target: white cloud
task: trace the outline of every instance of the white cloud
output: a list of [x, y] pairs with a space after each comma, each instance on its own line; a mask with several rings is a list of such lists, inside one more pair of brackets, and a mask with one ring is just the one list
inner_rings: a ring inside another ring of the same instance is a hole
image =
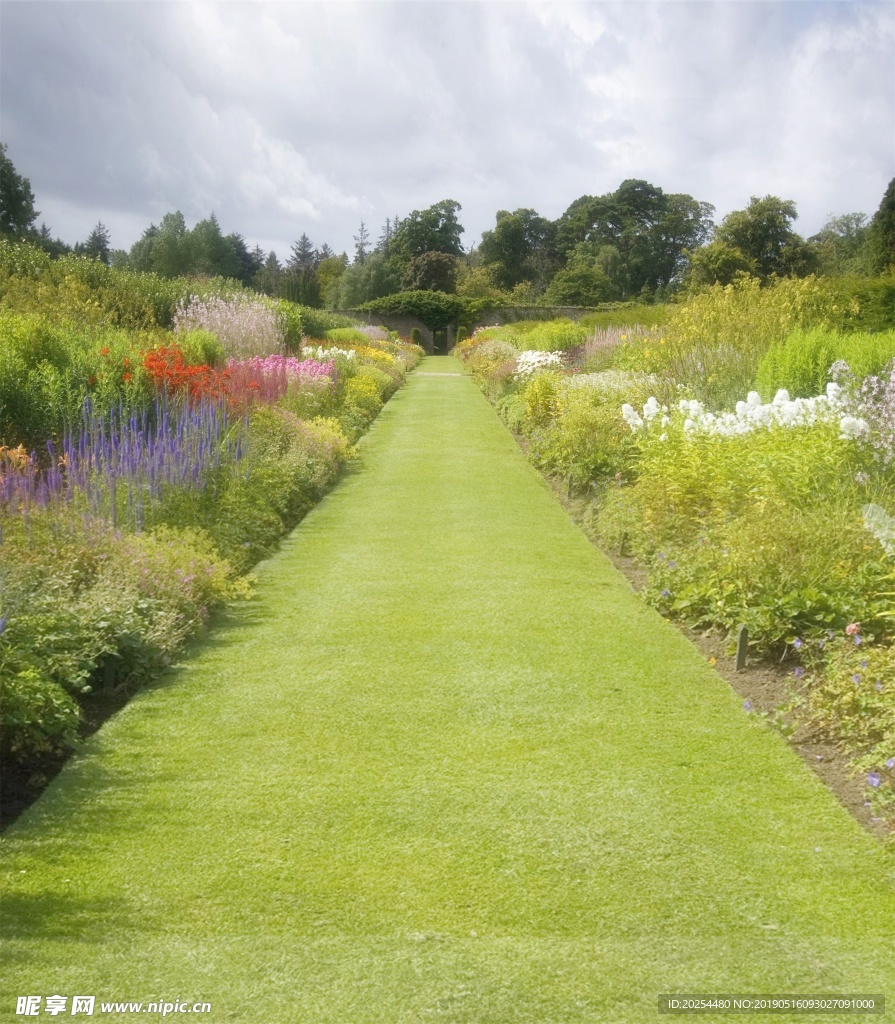
[[[895, 18], [890, 4], [789, 2], [527, 3], [73, 3], [0, 4], [0, 118], [15, 166], [30, 178], [45, 219], [68, 241], [84, 238], [98, 218], [125, 231], [179, 207], [191, 223], [215, 210], [223, 227], [285, 250], [305, 230], [315, 242], [350, 249], [361, 216], [375, 234], [384, 219], [449, 197], [462, 202], [467, 244], [493, 224], [497, 209], [531, 206], [555, 218], [578, 196], [609, 191], [630, 176], [716, 204], [720, 215], [768, 192], [797, 200], [801, 231], [816, 231], [828, 212], [874, 211], [895, 168]], [[129, 246], [134, 234], [112, 242]]]

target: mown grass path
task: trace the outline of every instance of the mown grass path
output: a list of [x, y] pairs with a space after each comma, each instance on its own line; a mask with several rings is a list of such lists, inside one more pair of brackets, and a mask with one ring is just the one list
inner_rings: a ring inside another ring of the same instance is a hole
[[886, 993], [895, 1005], [895, 895], [890, 861], [778, 737], [755, 719], [679, 633], [643, 604], [568, 518], [454, 359], [431, 357], [381, 414], [351, 471], [262, 570], [259, 591], [179, 669], [112, 719], [5, 838], [4, 981], [0, 1017], [14, 1020], [16, 994], [94, 994], [100, 999], [212, 1001], [210, 1020], [318, 1024], [642, 1022], [655, 1020], [658, 992]]

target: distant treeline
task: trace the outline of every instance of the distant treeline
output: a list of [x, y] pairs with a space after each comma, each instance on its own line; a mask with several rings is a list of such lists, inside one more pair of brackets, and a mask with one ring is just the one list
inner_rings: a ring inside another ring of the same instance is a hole
[[895, 178], [888, 186], [873, 217], [857, 212], [832, 217], [818, 234], [806, 239], [792, 229], [797, 217], [796, 202], [774, 196], [752, 197], [745, 209], [732, 212], [716, 225], [713, 206], [682, 193], [669, 193], [643, 180], [627, 179], [611, 194], [578, 197], [557, 220], [551, 221], [531, 209], [501, 210], [478, 246], [465, 251], [461, 243], [460, 204], [448, 198], [403, 217], [387, 218], [375, 243], [364, 221], [360, 222], [352, 257], [323, 243], [318, 247], [302, 232], [284, 264], [275, 253], [251, 248], [240, 233], [224, 234], [214, 214], [189, 228], [181, 212], [167, 213], [158, 225], [152, 223], [130, 250], [112, 249], [108, 230], [100, 221], [86, 240], [72, 247], [54, 237], [45, 223], [35, 227], [39, 215], [28, 179], [19, 175], [0, 142], [0, 235], [32, 240], [54, 256], [76, 251], [113, 266], [153, 272], [163, 277], [203, 276], [232, 278], [260, 292], [316, 308], [349, 309], [396, 292], [428, 290], [499, 303], [591, 306], [618, 301], [657, 302], [679, 292], [748, 275], [764, 280], [795, 276], [877, 276], [895, 265]]

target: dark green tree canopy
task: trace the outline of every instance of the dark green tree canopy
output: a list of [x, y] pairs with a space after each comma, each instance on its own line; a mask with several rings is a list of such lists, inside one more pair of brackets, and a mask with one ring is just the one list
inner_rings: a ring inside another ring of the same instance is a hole
[[883, 272], [887, 267], [895, 265], [895, 178], [889, 182], [880, 205], [871, 222], [869, 242], [871, 246], [872, 259], [877, 272]]
[[290, 257], [287, 261], [287, 267], [291, 270], [300, 269], [316, 266], [317, 260], [317, 254], [313, 244], [306, 233], [303, 233], [299, 240], [292, 245]]
[[39, 214], [34, 207], [34, 198], [29, 179], [18, 174], [11, 160], [7, 155], [7, 145], [0, 142], [0, 235], [15, 238], [25, 238], [32, 230], [34, 222]]
[[838, 275], [852, 273], [862, 274], [868, 271], [867, 244], [870, 231], [866, 213], [856, 212], [830, 217], [820, 232], [808, 239], [817, 249], [820, 263], [819, 272], [826, 275]]
[[[583, 196], [573, 202], [556, 223], [556, 248], [568, 262], [579, 244], [588, 243], [595, 252], [610, 248], [617, 254], [619, 263], [614, 273], [609, 275], [617, 292], [612, 298], [625, 298], [671, 284], [679, 278], [686, 264], [686, 251], [702, 244], [711, 232], [714, 207], [685, 194], [666, 194], [659, 188], [641, 179], [627, 179], [615, 192], [600, 196]], [[581, 264], [581, 249], [576, 261]]]
[[109, 231], [100, 220], [93, 229], [85, 242], [76, 244], [74, 251], [88, 256], [109, 265], [110, 261], [110, 238]]
[[746, 210], [734, 211], [726, 216], [716, 231], [715, 240], [737, 250], [748, 260], [754, 263], [756, 274], [763, 279], [772, 276], [804, 276], [815, 270], [818, 264], [817, 250], [793, 231], [791, 225], [797, 218], [796, 202], [769, 195], [762, 198], [752, 196]]
[[421, 290], [437, 291], [452, 294], [456, 292], [458, 265], [458, 257], [442, 252], [427, 252], [413, 258], [408, 265], [402, 279], [402, 288], [410, 291]]
[[404, 218], [393, 232], [389, 241], [390, 258], [396, 261], [402, 274], [412, 259], [427, 252], [439, 252], [459, 256], [464, 253], [460, 240], [463, 229], [456, 218], [462, 206], [454, 200], [445, 199], [422, 211], [415, 210], [408, 217]]
[[495, 283], [501, 288], [510, 289], [525, 281], [544, 286], [559, 264], [554, 243], [555, 229], [552, 223], [532, 209], [522, 208], [511, 213], [507, 211], [497, 211], [495, 228], [484, 232], [479, 248], [479, 254], [482, 264], [488, 267]]

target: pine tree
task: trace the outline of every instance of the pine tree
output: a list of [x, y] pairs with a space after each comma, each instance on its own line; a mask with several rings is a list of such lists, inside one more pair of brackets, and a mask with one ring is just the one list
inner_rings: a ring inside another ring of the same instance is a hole
[[360, 226], [358, 235], [354, 236], [355, 246], [355, 262], [359, 264], [363, 264], [367, 257], [369, 250], [369, 233], [362, 219]]
[[290, 258], [287, 262], [287, 266], [289, 270], [302, 270], [308, 267], [314, 267], [317, 262], [317, 254], [310, 239], [304, 232], [299, 240], [292, 245]]
[[110, 238], [109, 231], [100, 220], [91, 232], [85, 243], [78, 243], [75, 247], [75, 252], [87, 255], [108, 265], [110, 261]]

